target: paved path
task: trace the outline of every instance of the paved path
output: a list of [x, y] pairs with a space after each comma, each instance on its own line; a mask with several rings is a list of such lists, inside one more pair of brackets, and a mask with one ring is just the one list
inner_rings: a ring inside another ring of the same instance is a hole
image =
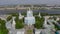
[[[25, 26], [25, 34], [33, 34], [33, 32], [34, 26], [30, 26], [29, 28], [29, 26]], [[29, 32], [28, 33], [28, 31], [29, 31]]]

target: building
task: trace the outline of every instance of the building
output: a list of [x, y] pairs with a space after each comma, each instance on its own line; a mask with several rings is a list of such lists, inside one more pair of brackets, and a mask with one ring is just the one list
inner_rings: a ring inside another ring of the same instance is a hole
[[40, 34], [42, 30], [43, 29], [35, 29], [35, 34]]
[[51, 34], [51, 30], [49, 29], [43, 29], [40, 34]]
[[25, 17], [25, 24], [30, 25], [36, 24], [35, 23], [35, 17], [33, 16], [33, 12], [29, 9], [27, 12], [27, 17]]
[[17, 34], [25, 34], [25, 29], [18, 29], [16, 33]]

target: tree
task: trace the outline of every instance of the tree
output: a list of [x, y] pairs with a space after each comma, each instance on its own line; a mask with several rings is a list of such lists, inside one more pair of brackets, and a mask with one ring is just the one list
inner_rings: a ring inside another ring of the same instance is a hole
[[1, 23], [0, 28], [0, 34], [8, 34], [8, 31], [5, 25], [6, 22], [5, 21], [0, 19], [0, 25]]
[[7, 18], [7, 22], [8, 21], [12, 19], [12, 16], [8, 16]]
[[43, 27], [44, 18], [35, 17], [36, 19], [35, 27], [38, 29], [39, 29]]
[[19, 21], [18, 15], [15, 20], [16, 22], [15, 28], [18, 29], [20, 29], [24, 27], [23, 20], [24, 22], [24, 19], [20, 19]]

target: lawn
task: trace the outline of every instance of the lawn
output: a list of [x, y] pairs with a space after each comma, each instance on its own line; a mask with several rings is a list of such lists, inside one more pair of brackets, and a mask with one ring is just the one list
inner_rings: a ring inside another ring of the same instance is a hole
[[34, 32], [31, 30], [27, 30], [27, 34], [32, 34]]

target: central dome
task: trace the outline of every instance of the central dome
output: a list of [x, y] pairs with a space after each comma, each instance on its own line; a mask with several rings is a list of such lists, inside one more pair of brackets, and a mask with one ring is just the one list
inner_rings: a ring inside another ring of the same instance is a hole
[[27, 12], [27, 16], [29, 17], [33, 16], [33, 12], [30, 10], [28, 11]]

